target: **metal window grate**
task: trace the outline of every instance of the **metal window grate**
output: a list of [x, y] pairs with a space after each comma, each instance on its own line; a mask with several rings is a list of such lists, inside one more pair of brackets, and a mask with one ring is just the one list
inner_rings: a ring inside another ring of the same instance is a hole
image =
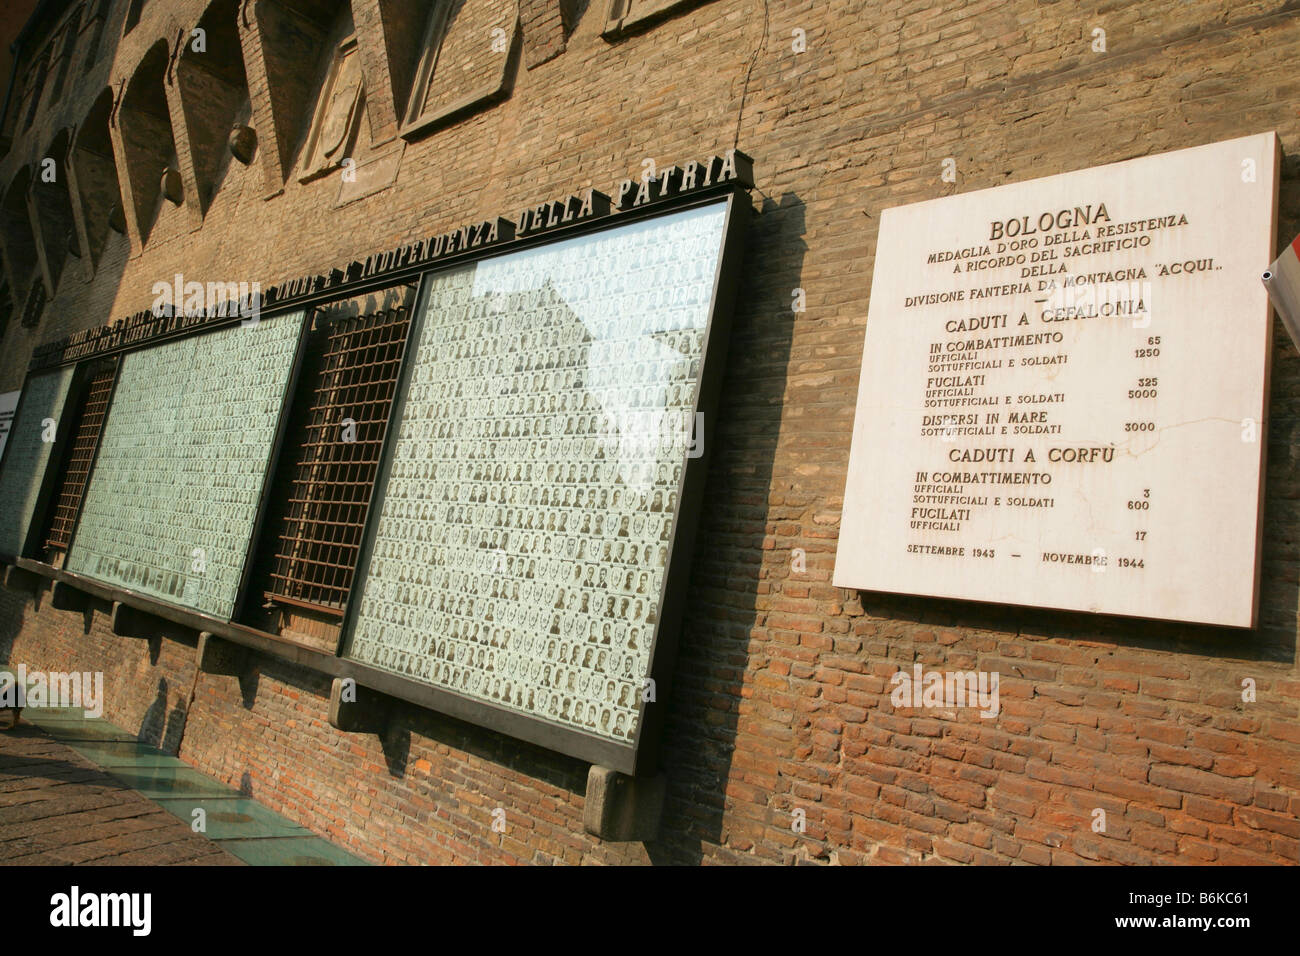
[[68, 547], [79, 512], [107, 412], [115, 375], [115, 366], [110, 363], [93, 372], [86, 388], [85, 397], [64, 472], [51, 514], [50, 524], [45, 543], [47, 547], [64, 549]]
[[278, 533], [268, 595], [272, 600], [341, 612], [350, 590], [409, 327], [409, 309], [404, 307], [333, 321], [324, 340], [319, 381], [311, 396], [302, 440], [292, 466], [282, 530]]

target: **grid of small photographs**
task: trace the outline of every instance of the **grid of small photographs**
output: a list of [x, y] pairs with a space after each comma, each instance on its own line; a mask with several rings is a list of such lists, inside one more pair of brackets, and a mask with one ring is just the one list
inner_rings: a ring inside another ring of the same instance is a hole
[[232, 613], [303, 318], [302, 311], [245, 325], [241, 324], [126, 354], [68, 558], [68, 570], [227, 619]]
[[683, 467], [700, 449], [695, 407], [700, 365], [722, 238], [725, 204], [714, 204], [468, 265], [434, 275], [369, 561], [346, 651], [352, 658], [435, 686], [615, 741], [633, 741], [655, 634]]

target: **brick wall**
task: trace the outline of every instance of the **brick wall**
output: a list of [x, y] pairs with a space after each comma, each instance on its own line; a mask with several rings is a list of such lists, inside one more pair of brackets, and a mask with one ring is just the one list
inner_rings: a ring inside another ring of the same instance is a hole
[[[845, 591], [830, 585], [880, 209], [895, 205], [1277, 128], [1286, 154], [1300, 153], [1299, 21], [1285, 4], [1167, 0], [1130, 6], [979, 2], [941, 4], [716, 0], [612, 45], [601, 38], [605, 4], [591, 0], [559, 53], [519, 70], [510, 98], [406, 146], [394, 186], [339, 208], [335, 177], [298, 184], [267, 201], [259, 163], [232, 169], [198, 229], [179, 210], [164, 214], [139, 256], [115, 233], [92, 282], [68, 268], [39, 330], [9, 327], [0, 364], [0, 387], [15, 388], [33, 344], [149, 306], [151, 284], [175, 273], [274, 283], [485, 216], [636, 174], [643, 156], [668, 164], [738, 143], [756, 159], [758, 190], [685, 626], [664, 742], [669, 797], [659, 841], [603, 845], [581, 831], [585, 764], [401, 704], [384, 736], [338, 734], [326, 722], [328, 681], [305, 670], [253, 654], [241, 676], [194, 675], [192, 635], [151, 642], [111, 637], [104, 614], [74, 615], [5, 594], [0, 601], [0, 658], [43, 668], [104, 669], [112, 719], [178, 746], [181, 757], [367, 858], [385, 862], [1077, 862], [1296, 863], [1300, 858], [1300, 676], [1296, 661], [1300, 569], [1300, 358], [1279, 326], [1274, 353], [1260, 628], [1241, 632]], [[889, 675], [916, 662], [930, 669], [995, 669], [1002, 675], [1000, 715], [896, 710], [889, 701]], [[69, 94], [68, 119], [164, 34], [143, 20], [106, 64]], [[1300, 233], [1300, 177], [1291, 154], [1284, 161], [1278, 238]], [[545, 32], [524, 50], [557, 50], [554, 19], [528, 2], [523, 23]], [[20, 142], [0, 167], [0, 187], [41, 147]], [[197, 21], [202, 3], [166, 4], [177, 23]], [[958, 183], [940, 180], [943, 158], [956, 159]], [[491, 831], [493, 808], [506, 809], [507, 833]], [[807, 312], [790, 312], [794, 288], [807, 291]], [[1095, 27], [1106, 30], [1107, 53], [1092, 52]], [[1257, 700], [1242, 701], [1242, 679], [1256, 681]], [[1105, 834], [1090, 828], [1097, 807], [1108, 815]], [[806, 31], [806, 53], [792, 51], [794, 29]], [[806, 552], [806, 571], [792, 571], [792, 549]], [[804, 810], [806, 833], [791, 830], [794, 810]]]

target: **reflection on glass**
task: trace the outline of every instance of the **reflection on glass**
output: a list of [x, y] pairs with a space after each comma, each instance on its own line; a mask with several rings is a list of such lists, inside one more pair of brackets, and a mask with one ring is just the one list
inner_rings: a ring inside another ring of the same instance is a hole
[[43, 480], [54, 446], [54, 431], [63, 412], [75, 371], [75, 366], [66, 366], [55, 371], [32, 376], [20, 399], [21, 405], [9, 435], [0, 476], [0, 553], [19, 557], [28, 532]]
[[352, 658], [444, 688], [615, 740], [632, 740], [656, 626], [682, 469], [691, 449], [699, 370], [722, 235], [724, 207], [716, 204], [449, 270], [434, 276], [369, 567], [347, 653]]

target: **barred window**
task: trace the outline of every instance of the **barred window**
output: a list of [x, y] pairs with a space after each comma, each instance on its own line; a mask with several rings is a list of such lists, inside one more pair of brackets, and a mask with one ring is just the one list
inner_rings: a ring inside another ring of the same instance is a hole
[[66, 459], [50, 513], [44, 541], [49, 560], [51, 550], [65, 550], [69, 546], [101, 434], [116, 373], [116, 362], [104, 362], [90, 369], [72, 436], [71, 446]]
[[299, 396], [304, 409], [287, 445], [287, 480], [282, 486], [278, 526], [273, 543], [274, 555], [265, 596], [270, 602], [311, 607], [341, 614], [351, 586], [410, 323], [409, 307], [405, 306], [324, 321], [313, 331], [306, 363], [310, 392]]

